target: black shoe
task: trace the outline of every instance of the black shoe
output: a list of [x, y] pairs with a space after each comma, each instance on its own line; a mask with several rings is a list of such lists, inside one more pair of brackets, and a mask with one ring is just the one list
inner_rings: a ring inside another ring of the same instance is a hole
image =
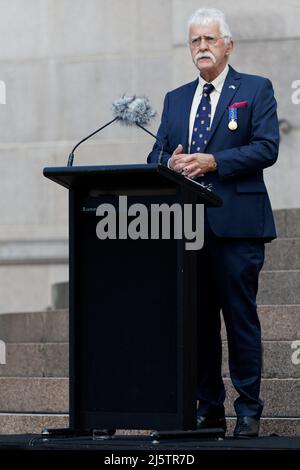
[[237, 438], [247, 438], [258, 437], [260, 424], [260, 420], [256, 418], [245, 416], [243, 417], [238, 417], [234, 431], [233, 436]]
[[203, 429], [220, 428], [224, 430], [225, 433], [227, 428], [226, 423], [226, 419], [224, 418], [215, 418], [204, 416], [197, 416], [197, 429]]

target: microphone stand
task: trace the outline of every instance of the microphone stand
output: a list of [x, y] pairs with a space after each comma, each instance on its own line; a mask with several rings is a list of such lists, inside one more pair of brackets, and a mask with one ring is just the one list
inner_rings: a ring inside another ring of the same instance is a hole
[[67, 166], [72, 166], [73, 164], [74, 156], [74, 152], [79, 145], [97, 133], [106, 127], [114, 122], [120, 118], [117, 117], [115, 118], [106, 124], [89, 135], [76, 144], [75, 146], [69, 155]]
[[155, 135], [152, 133], [147, 129], [137, 122], [136, 121], [136, 125], [142, 129], [156, 139], [160, 144], [161, 148], [158, 160], [158, 164], [161, 165], [161, 162], [163, 154], [163, 144], [161, 140]]

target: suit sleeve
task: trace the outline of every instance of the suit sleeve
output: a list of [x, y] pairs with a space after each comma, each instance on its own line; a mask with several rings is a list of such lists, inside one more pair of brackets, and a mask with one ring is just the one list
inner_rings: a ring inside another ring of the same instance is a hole
[[272, 165], [276, 162], [278, 155], [279, 137], [279, 133], [277, 113], [277, 104], [274, 95], [272, 84], [267, 78], [262, 83], [255, 96], [253, 104], [251, 124], [251, 137], [248, 145], [237, 147], [215, 152], [213, 154], [218, 166], [218, 172], [221, 179], [233, 178], [247, 175], [259, 171]]
[[[173, 152], [171, 151], [168, 136], [168, 124], [169, 102], [169, 93], [165, 96], [163, 109], [160, 126], [158, 131], [157, 136], [163, 144], [162, 164], [167, 166], [167, 163]], [[147, 163], [158, 163], [159, 157], [161, 150], [161, 146], [159, 142], [156, 142], [154, 145], [152, 150], [147, 159]]]

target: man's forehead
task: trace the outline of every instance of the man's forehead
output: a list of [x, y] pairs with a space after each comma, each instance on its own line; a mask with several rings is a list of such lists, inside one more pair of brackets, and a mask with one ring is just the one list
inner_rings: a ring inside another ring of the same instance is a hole
[[189, 32], [190, 36], [198, 36], [202, 34], [220, 34], [220, 30], [219, 23], [215, 21], [212, 21], [205, 25], [191, 25]]

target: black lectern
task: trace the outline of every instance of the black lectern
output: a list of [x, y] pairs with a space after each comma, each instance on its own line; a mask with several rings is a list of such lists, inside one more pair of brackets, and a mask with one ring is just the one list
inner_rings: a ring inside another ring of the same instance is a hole
[[140, 238], [136, 239], [115, 236], [102, 240], [97, 237], [96, 228], [98, 222], [97, 207], [104, 204], [114, 207], [118, 215], [130, 218], [119, 205], [119, 196], [127, 196], [127, 205], [142, 204], [150, 211], [153, 204], [201, 204], [218, 207], [222, 204], [221, 199], [205, 187], [162, 166], [144, 165], [57, 167], [44, 169], [44, 176], [69, 189], [70, 287], [70, 427], [81, 430], [118, 428], [125, 429], [189, 430], [196, 428], [196, 297], [197, 281], [196, 252], [185, 248], [185, 239]]

